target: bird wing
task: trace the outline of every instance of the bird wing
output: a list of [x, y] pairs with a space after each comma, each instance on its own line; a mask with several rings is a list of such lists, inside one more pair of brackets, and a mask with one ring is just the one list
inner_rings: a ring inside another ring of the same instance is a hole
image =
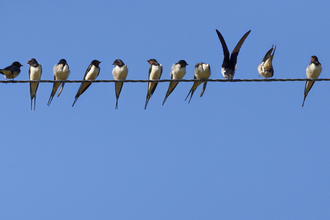
[[265, 62], [270, 56], [272, 52], [273, 48], [272, 48], [268, 51], [267, 52], [264, 57], [262, 61], [263, 62]]
[[230, 60], [231, 64], [236, 65], [237, 61], [237, 57], [239, 53], [241, 47], [247, 37], [251, 31], [250, 29], [248, 32], [246, 32], [237, 44], [233, 51], [232, 52]]
[[224, 62], [227, 62], [225, 63], [229, 62], [229, 51], [225, 41], [223, 37], [220, 32], [216, 29], [217, 34], [222, 45], [224, 57]]

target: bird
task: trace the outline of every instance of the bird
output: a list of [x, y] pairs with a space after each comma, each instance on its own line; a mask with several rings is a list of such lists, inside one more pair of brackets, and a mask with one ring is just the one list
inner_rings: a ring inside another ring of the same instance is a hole
[[3, 74], [7, 81], [7, 79], [13, 79], [17, 77], [20, 73], [21, 72], [20, 67], [22, 66], [24, 65], [22, 65], [17, 61], [16, 61], [11, 64], [12, 65], [5, 67], [7, 68], [1, 69], [0, 70], [0, 74]]
[[[99, 65], [101, 62], [97, 60], [93, 60], [88, 67], [85, 73], [83, 80], [95, 80], [98, 76], [100, 72], [100, 68]], [[76, 94], [75, 99], [72, 105], [72, 108], [76, 102], [81, 94], [83, 94], [88, 88], [92, 83], [90, 82], [82, 82]]]
[[[150, 66], [149, 71], [149, 80], [158, 79], [160, 79], [161, 76], [163, 71], [163, 68], [162, 64], [159, 64], [156, 59], [150, 59], [146, 62], [149, 62]], [[157, 86], [158, 82], [148, 82], [148, 89], [146, 97], [145, 108], [146, 110], [148, 103], [149, 99], [150, 99], [154, 92]]]
[[[186, 61], [184, 60], [179, 60], [178, 62], [172, 65], [171, 71], [170, 76], [171, 74], [171, 79], [182, 79], [186, 73], [186, 66], [188, 65]], [[163, 102], [162, 104], [163, 106], [168, 97], [173, 91], [178, 84], [180, 82], [176, 81], [171, 81], [170, 83], [167, 91]]]
[[217, 34], [222, 45], [223, 50], [224, 58], [222, 65], [221, 71], [224, 77], [224, 78], [233, 79], [235, 72], [235, 71], [237, 68], [237, 57], [239, 53], [241, 47], [247, 37], [251, 31], [251, 30], [245, 33], [236, 46], [230, 56], [229, 53], [228, 48], [224, 39], [220, 32], [216, 29]]
[[[53, 68], [54, 80], [67, 80], [68, 77], [70, 72], [69, 67], [66, 60], [65, 59], [61, 59]], [[61, 87], [58, 93], [57, 97], [59, 97], [64, 87], [65, 82], [61, 83], [62, 82], [54, 82], [50, 97], [47, 104], [48, 106], [50, 105], [55, 94], [59, 86], [61, 85]]]
[[[194, 79], [207, 79], [210, 77], [211, 73], [210, 65], [202, 62], [201, 63], [197, 63], [195, 66], [194, 75]], [[189, 103], [195, 91], [200, 84], [204, 83], [202, 91], [200, 95], [200, 97], [202, 97], [206, 88], [207, 82], [195, 81], [188, 94], [185, 100], [187, 100], [187, 99], [191, 93], [191, 95], [190, 98], [188, 102]]]
[[[29, 70], [29, 79], [32, 80], [40, 80], [42, 73], [42, 65], [38, 63], [36, 59], [34, 58], [32, 58], [28, 60], [29, 61], [26, 63], [30, 65]], [[39, 84], [39, 82], [30, 82], [30, 88], [31, 106], [31, 111], [32, 109], [32, 104], [34, 98], [34, 110], [35, 112], [36, 104], [36, 94]]]
[[[307, 66], [306, 71], [306, 75], [308, 79], [317, 79], [319, 76], [322, 70], [322, 68], [321, 64], [318, 60], [317, 56], [313, 55], [312, 57], [311, 55], [311, 61], [309, 65]], [[305, 86], [304, 93], [304, 97], [302, 105], [303, 108], [305, 100], [308, 94], [315, 82], [316, 81], [306, 81]]]
[[[126, 64], [120, 59], [116, 59], [113, 64], [115, 66], [112, 71], [113, 76], [114, 80], [125, 80], [127, 76], [128, 72], [128, 69]], [[115, 109], [118, 109], [118, 101], [121, 90], [122, 90], [123, 82], [115, 82], [115, 88], [116, 100], [116, 104]]]
[[[276, 45], [273, 49], [273, 45], [272, 48], [268, 50], [268, 51], [265, 55], [263, 59], [261, 64], [258, 67], [259, 77], [262, 76], [266, 78], [266, 79], [274, 76], [274, 70], [272, 65], [272, 61], [275, 53], [276, 47]], [[272, 50], [274, 49], [274, 51]], [[273, 51], [273, 54], [272, 52]]]

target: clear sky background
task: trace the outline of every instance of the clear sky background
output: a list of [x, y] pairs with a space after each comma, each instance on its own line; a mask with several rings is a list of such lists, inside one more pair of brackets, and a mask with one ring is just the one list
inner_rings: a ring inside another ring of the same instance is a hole
[[[0, 219], [328, 219], [330, 215], [330, 172], [329, 127], [330, 91], [329, 82], [316, 82], [302, 107], [304, 82], [267, 82], [235, 83], [209, 82], [203, 97], [199, 97], [201, 86], [197, 89], [190, 103], [184, 101], [193, 82], [180, 82], [163, 107], [162, 104], [169, 82], [159, 84], [145, 111], [144, 109], [147, 83], [125, 83], [119, 101], [119, 109], [115, 110], [114, 83], [95, 83], [80, 97], [75, 106], [71, 107], [80, 84], [66, 84], [60, 98], [55, 97], [49, 108], [47, 103], [52, 87], [51, 83], [41, 83], [38, 90], [36, 112], [30, 111], [29, 84], [0, 84], [1, 119], [0, 176]], [[214, 29], [222, 33], [231, 52], [247, 30], [252, 30], [242, 47], [238, 59], [236, 79], [258, 79], [257, 67], [272, 44], [277, 45], [274, 61], [275, 78], [305, 78], [311, 55], [317, 55], [323, 67], [320, 78], [329, 78], [329, 1], [185, 1], [68, 1], [13, 1], [1, 2], [1, 68], [6, 67], [16, 60], [24, 64], [17, 80], [28, 80], [28, 59], [35, 57], [43, 67], [42, 79], [53, 79], [53, 66], [62, 58], [66, 59], [71, 69], [70, 80], [81, 80], [87, 67], [94, 58], [102, 61], [99, 79], [112, 79], [113, 60], [120, 58], [129, 66], [128, 79], [147, 79], [149, 66], [147, 59], [154, 58], [164, 65], [162, 79], [170, 79], [170, 66], [184, 58], [188, 64], [185, 79], [192, 79], [195, 63], [204, 62], [211, 64], [211, 79], [223, 78], [220, 71], [223, 58], [222, 47]]]

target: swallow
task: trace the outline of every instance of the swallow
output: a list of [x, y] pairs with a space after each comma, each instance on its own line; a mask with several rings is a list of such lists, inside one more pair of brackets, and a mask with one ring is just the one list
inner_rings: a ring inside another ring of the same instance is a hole
[[[207, 79], [210, 77], [211, 73], [210, 65], [202, 62], [201, 63], [197, 63], [195, 66], [194, 75], [194, 79]], [[204, 83], [202, 91], [200, 95], [200, 97], [202, 97], [206, 88], [207, 82], [195, 81], [188, 94], [185, 100], [187, 100], [188, 96], [191, 94], [190, 98], [188, 102], [189, 103], [194, 93], [198, 86], [202, 83]]]
[[[26, 63], [30, 65], [29, 70], [29, 79], [32, 80], [40, 80], [42, 73], [42, 65], [38, 63], [36, 59], [34, 58], [32, 58]], [[34, 98], [34, 110], [35, 112], [36, 102], [36, 94], [39, 84], [39, 82], [30, 82], [30, 88], [31, 106], [31, 111], [32, 109], [32, 104]]]
[[[70, 72], [69, 67], [66, 60], [65, 59], [61, 59], [58, 64], [55, 65], [53, 69], [54, 76], [54, 80], [67, 80], [68, 77]], [[59, 82], [54, 82], [50, 97], [47, 105], [49, 106], [50, 105], [55, 94], [59, 86], [61, 85], [61, 87], [58, 93], [57, 98], [60, 95], [64, 87], [64, 81], [63, 83]]]
[[[258, 66], [259, 78], [260, 76], [260, 75], [266, 78], [266, 79], [272, 77], [273, 77], [274, 73], [274, 68], [273, 70], [272, 62], [276, 48], [276, 45], [273, 49], [273, 45], [272, 47], [265, 55], [263, 59], [261, 64]], [[274, 51], [272, 50], [274, 49]], [[273, 51], [273, 54], [272, 52]]]
[[0, 74], [3, 74], [7, 81], [7, 79], [13, 79], [17, 77], [20, 73], [21, 72], [20, 67], [22, 66], [24, 65], [22, 65], [17, 61], [16, 61], [11, 64], [12, 65], [5, 67], [7, 68], [1, 69], [0, 70]]
[[[100, 70], [99, 64], [101, 63], [101, 62], [97, 60], [93, 60], [89, 66], [88, 67], [85, 73], [83, 80], [94, 80], [98, 77]], [[75, 97], [75, 99], [72, 105], [72, 108], [76, 102], [81, 94], [83, 94], [88, 88], [92, 83], [90, 82], [82, 82], [79, 88]]]
[[[163, 67], [162, 65], [158, 63], [156, 59], [150, 59], [146, 62], [149, 62], [150, 66], [149, 71], [149, 80], [158, 79], [160, 79], [161, 76], [163, 71]], [[148, 82], [148, 88], [145, 105], [145, 109], [147, 108], [148, 102], [151, 97], [153, 94], [157, 86], [158, 82]]]
[[235, 72], [235, 71], [237, 68], [237, 57], [239, 53], [241, 47], [247, 37], [251, 31], [251, 30], [245, 33], [236, 46], [230, 56], [229, 53], [228, 48], [224, 39], [220, 32], [216, 29], [216, 31], [222, 45], [223, 50], [224, 58], [222, 65], [221, 71], [224, 77], [229, 79], [233, 79]]
[[[115, 66], [112, 71], [112, 73], [115, 81], [116, 80], [125, 80], [127, 76], [128, 72], [128, 69], [126, 64], [120, 59], [116, 59], [113, 64]], [[115, 82], [115, 88], [116, 100], [116, 104], [115, 109], [118, 109], [118, 101], [121, 90], [122, 90], [123, 82]]]
[[[185, 60], [179, 60], [178, 62], [172, 65], [171, 71], [170, 76], [171, 74], [171, 79], [182, 79], [186, 73], [186, 66], [188, 65]], [[169, 87], [167, 91], [163, 102], [162, 104], [163, 106], [168, 97], [173, 91], [178, 84], [180, 82], [176, 81], [171, 81], [169, 85]]]
[[[308, 79], [317, 79], [319, 76], [322, 70], [322, 68], [321, 64], [316, 56], [311, 56], [311, 61], [306, 70], [306, 75]], [[315, 82], [316, 81], [306, 81], [305, 86], [304, 95], [304, 99], [302, 105], [303, 108], [304, 104], [306, 98], [308, 94]]]

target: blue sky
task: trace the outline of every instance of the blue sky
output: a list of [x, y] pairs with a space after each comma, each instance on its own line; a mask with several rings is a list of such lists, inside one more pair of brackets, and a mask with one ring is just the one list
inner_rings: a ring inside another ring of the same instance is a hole
[[[201, 85], [196, 91], [190, 103], [184, 101], [192, 83], [180, 82], [163, 107], [162, 104], [168, 85], [166, 81], [159, 84], [145, 111], [144, 108], [147, 83], [125, 83], [119, 101], [119, 109], [115, 110], [114, 83], [95, 83], [81, 96], [72, 109], [71, 105], [80, 84], [66, 84], [60, 98], [54, 97], [50, 106], [46, 106], [52, 87], [51, 83], [41, 83], [38, 90], [36, 112], [30, 111], [29, 84], [0, 84], [1, 115], [0, 182], [0, 219], [328, 219], [330, 212], [329, 168], [329, 82], [316, 82], [302, 107], [304, 82], [208, 83], [204, 96], [200, 98]], [[330, 3], [323, 1], [255, 1], [60, 1], [31, 1], [2, 1], [1, 38], [1, 67], [5, 67], [17, 60], [24, 65], [17, 80], [28, 80], [28, 59], [35, 57], [43, 67], [42, 79], [53, 79], [52, 67], [62, 58], [66, 59], [71, 69], [70, 80], [81, 80], [89, 63], [94, 59], [102, 61], [99, 79], [112, 79], [113, 60], [120, 58], [129, 66], [128, 79], [147, 79], [149, 66], [147, 59], [155, 58], [164, 68], [162, 79], [169, 79], [171, 65], [184, 58], [188, 64], [185, 79], [193, 78], [194, 65], [200, 61], [211, 64], [211, 79], [222, 78], [220, 70], [223, 57], [221, 45], [214, 29], [222, 32], [230, 52], [247, 30], [252, 30], [242, 47], [238, 59], [236, 79], [252, 79], [258, 77], [257, 67], [266, 53], [274, 43], [277, 47], [274, 59], [275, 78], [303, 78], [311, 55], [317, 55], [324, 68], [320, 78], [329, 78], [327, 66], [329, 62], [327, 44], [330, 33], [327, 25]]]

